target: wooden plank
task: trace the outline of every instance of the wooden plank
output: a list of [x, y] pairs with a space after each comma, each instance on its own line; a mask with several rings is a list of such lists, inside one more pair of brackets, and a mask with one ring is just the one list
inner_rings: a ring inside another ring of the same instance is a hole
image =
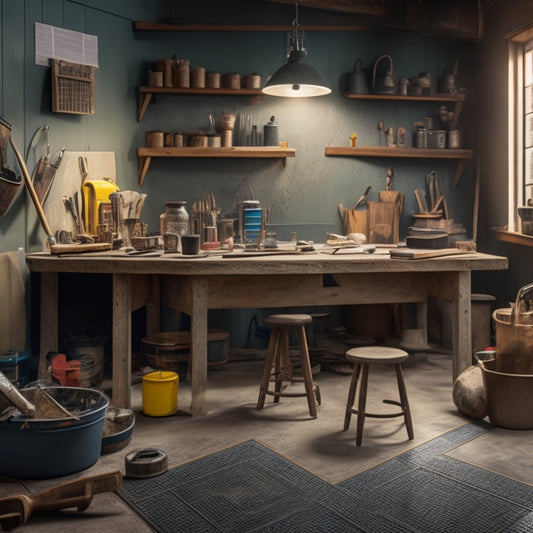
[[[134, 26], [135, 30], [140, 31], [165, 31], [188, 32], [289, 32], [293, 30], [293, 26], [289, 25], [277, 25], [245, 24], [241, 25], [235, 24], [172, 24], [158, 23], [135, 21]], [[305, 31], [354, 31], [370, 29], [370, 26], [362, 24], [347, 24], [341, 25], [337, 24], [325, 25], [309, 25], [305, 24]]]
[[160, 280], [158, 275], [150, 275], [150, 282], [151, 292], [147, 304], [147, 324], [146, 322], [147, 335], [152, 334], [160, 331]]
[[58, 351], [58, 272], [41, 272], [41, 296], [40, 307], [41, 321], [40, 344], [38, 376], [39, 379], [46, 379], [46, 354], [50, 351]]
[[191, 412], [193, 416], [197, 416], [207, 414], [206, 392], [207, 382], [207, 339], [208, 329], [207, 325], [208, 311], [208, 282], [207, 278], [194, 278], [191, 282], [192, 311], [191, 316], [191, 387], [192, 391], [191, 408]]
[[431, 249], [432, 250], [409, 248], [398, 248], [390, 251], [391, 259], [414, 260], [421, 259], [436, 258], [453, 255], [468, 254], [469, 252], [455, 248]]
[[244, 88], [240, 89], [220, 88], [190, 88], [168, 87], [139, 86], [139, 90], [140, 94], [145, 95], [159, 94], [200, 95], [228, 95], [232, 96], [245, 95], [261, 95], [262, 93], [261, 89], [248, 89]]
[[145, 147], [138, 147], [138, 157], [176, 157], [225, 158], [276, 158], [295, 157], [295, 148], [267, 147], [239, 147], [163, 147], [159, 148]]
[[401, 148], [373, 146], [355, 147], [343, 147], [327, 146], [325, 149], [325, 155], [330, 156], [372, 157], [414, 158], [462, 159], [471, 159], [473, 156], [473, 150], [469, 149], [435, 149], [413, 148]]
[[452, 377], [454, 380], [465, 370], [472, 365], [471, 313], [471, 276], [470, 272], [456, 272], [457, 282], [457, 298], [452, 301], [453, 348], [455, 356], [453, 360], [452, 373]]
[[[418, 302], [423, 300], [424, 283], [420, 283], [420, 275], [412, 273], [381, 273], [360, 274], [335, 274], [333, 278], [338, 286], [325, 286], [323, 275], [300, 275], [210, 276], [208, 303], [210, 309], [268, 308], [273, 307], [301, 305], [342, 305], [391, 302], [404, 303]], [[187, 293], [188, 284], [186, 279], [173, 276], [163, 276], [161, 280], [162, 303], [167, 306], [191, 314], [191, 308], [188, 303], [191, 297]]]
[[369, 100], [392, 101], [416, 101], [421, 102], [425, 101], [428, 102], [434, 101], [435, 102], [455, 102], [458, 104], [464, 102], [465, 98], [465, 94], [459, 93], [437, 93], [433, 95], [422, 96], [406, 95], [395, 95], [367, 94], [356, 94], [347, 92], [343, 95], [349, 99]]
[[130, 406], [131, 402], [131, 320], [132, 298], [132, 277], [127, 274], [113, 274], [113, 284], [112, 353], [112, 363], [113, 367], [112, 380], [112, 398], [114, 406], [126, 408]]

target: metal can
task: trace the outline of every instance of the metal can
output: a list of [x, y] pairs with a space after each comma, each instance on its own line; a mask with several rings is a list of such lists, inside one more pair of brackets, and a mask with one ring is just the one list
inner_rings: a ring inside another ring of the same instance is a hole
[[427, 130], [427, 147], [431, 149], [442, 149], [446, 148], [446, 130]]
[[414, 128], [413, 133], [413, 146], [416, 148], [427, 148], [427, 134], [428, 130], [425, 128]]

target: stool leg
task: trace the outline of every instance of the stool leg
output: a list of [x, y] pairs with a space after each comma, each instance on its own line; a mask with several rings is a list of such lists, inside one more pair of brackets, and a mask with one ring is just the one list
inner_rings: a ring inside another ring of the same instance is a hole
[[353, 370], [350, 384], [345, 416], [344, 426], [343, 430], [346, 431], [349, 429], [350, 421], [351, 421], [352, 409], [354, 404], [356, 392], [357, 384], [360, 373], [360, 364], [356, 363]]
[[289, 335], [288, 328], [282, 326], [278, 328], [278, 341], [275, 358], [275, 368], [274, 372], [275, 380], [275, 392], [279, 394], [274, 395], [274, 403], [279, 403], [280, 399], [279, 393], [281, 392], [284, 379], [284, 376], [287, 375], [287, 381], [291, 376], [289, 354]]
[[405, 384], [403, 377], [403, 373], [402, 368], [400, 362], [395, 364], [399, 392], [402, 409], [404, 413], [404, 418], [409, 440], [412, 440], [414, 437], [411, 414]]
[[313, 418], [317, 418], [317, 399], [315, 394], [308, 349], [305, 332], [305, 327], [300, 325], [297, 329], [298, 340], [300, 347], [300, 353], [302, 369], [310, 416]]
[[278, 328], [273, 328], [269, 342], [263, 370], [262, 379], [260, 387], [260, 391], [257, 405], [257, 409], [262, 409], [264, 406], [266, 393], [269, 389], [269, 385], [272, 368], [279, 344], [279, 332]]
[[369, 365], [365, 363], [361, 364], [362, 368], [362, 374], [359, 395], [357, 418], [356, 445], [360, 446], [362, 442], [363, 430], [365, 420], [367, 387], [368, 383]]

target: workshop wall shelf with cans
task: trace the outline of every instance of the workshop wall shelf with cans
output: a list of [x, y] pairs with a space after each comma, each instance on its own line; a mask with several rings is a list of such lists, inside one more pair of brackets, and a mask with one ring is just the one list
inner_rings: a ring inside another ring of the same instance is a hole
[[[452, 186], [456, 186], [464, 169], [466, 161], [473, 158], [473, 149], [459, 149], [445, 148], [441, 149], [393, 147], [385, 146], [365, 146], [361, 147], [345, 146], [326, 146], [325, 151], [326, 156], [370, 157], [437, 159], [457, 159], [457, 164], [453, 179]], [[458, 120], [466, 96], [460, 93], [425, 95], [369, 94], [359, 94], [345, 93], [344, 96], [349, 99], [366, 100], [422, 102], [454, 102], [454, 119]]]
[[[263, 158], [280, 158], [285, 166], [287, 157], [295, 157], [295, 149], [270, 146], [196, 147], [198, 146], [170, 147], [139, 147], [137, 153], [139, 164], [139, 185], [142, 186], [151, 162], [152, 158]], [[195, 95], [250, 96], [260, 98], [262, 94], [261, 89], [252, 89], [242, 88], [238, 89], [222, 88], [194, 88], [139, 86], [139, 97], [138, 122], [142, 120], [153, 95], [163, 94], [168, 95]]]

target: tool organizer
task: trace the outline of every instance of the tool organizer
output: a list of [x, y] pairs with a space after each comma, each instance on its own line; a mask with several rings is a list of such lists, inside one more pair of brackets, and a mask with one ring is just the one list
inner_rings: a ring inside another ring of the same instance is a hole
[[51, 59], [52, 77], [52, 111], [60, 113], [81, 114], [94, 114], [94, 67], [65, 61]]

